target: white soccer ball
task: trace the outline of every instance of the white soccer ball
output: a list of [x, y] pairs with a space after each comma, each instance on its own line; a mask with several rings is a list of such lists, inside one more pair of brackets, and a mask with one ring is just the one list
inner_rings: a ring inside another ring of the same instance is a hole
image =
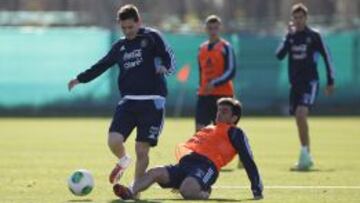
[[92, 175], [88, 170], [82, 169], [80, 169], [73, 172], [68, 179], [68, 187], [69, 189], [74, 195], [79, 196], [84, 196], [89, 194], [92, 190], [94, 186], [94, 180]]

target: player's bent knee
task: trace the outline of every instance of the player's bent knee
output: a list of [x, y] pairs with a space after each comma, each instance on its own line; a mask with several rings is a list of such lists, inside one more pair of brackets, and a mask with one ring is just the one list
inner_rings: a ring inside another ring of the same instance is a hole
[[114, 148], [115, 147], [123, 144], [124, 138], [122, 134], [115, 132], [109, 132], [108, 135], [108, 145], [110, 148]]
[[186, 177], [180, 187], [180, 193], [183, 197], [185, 199], [202, 199], [204, 198], [200, 195], [201, 193], [201, 187], [197, 180], [195, 178], [191, 177]]

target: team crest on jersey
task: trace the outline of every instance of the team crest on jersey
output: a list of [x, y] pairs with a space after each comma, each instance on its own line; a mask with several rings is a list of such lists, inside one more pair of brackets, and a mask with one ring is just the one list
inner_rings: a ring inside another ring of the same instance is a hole
[[306, 43], [309, 44], [311, 43], [311, 38], [309, 37], [306, 38]]
[[123, 44], [120, 48], [120, 51], [124, 51], [125, 50], [125, 46]]
[[290, 44], [293, 44], [294, 42], [294, 40], [292, 38], [289, 40]]
[[148, 40], [147, 39], [143, 39], [140, 44], [142, 48], [145, 48], [148, 44]]

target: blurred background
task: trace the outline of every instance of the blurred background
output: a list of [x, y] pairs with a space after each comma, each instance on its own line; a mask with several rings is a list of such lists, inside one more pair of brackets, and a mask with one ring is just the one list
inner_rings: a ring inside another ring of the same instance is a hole
[[167, 102], [167, 116], [193, 116], [196, 99], [196, 91], [198, 83], [197, 51], [201, 42], [207, 39], [203, 31], [203, 22], [208, 14], [217, 14], [222, 18], [224, 26], [223, 37], [232, 43], [236, 52], [237, 72], [234, 82], [237, 96], [243, 103], [246, 115], [286, 115], [288, 111], [288, 92], [287, 61], [278, 62], [273, 54], [285, 32], [286, 26], [290, 18], [290, 10], [293, 3], [304, 2], [310, 10], [309, 24], [322, 32], [333, 57], [336, 71], [336, 94], [328, 98], [323, 95], [323, 88], [326, 82], [324, 65], [322, 59], [319, 68], [322, 88], [318, 98], [314, 114], [319, 115], [360, 115], [360, 0], [354, 0], [219, 0], [181, 0], [176, 1], [162, 0], [135, 1], [105, 0], [0, 0], [0, 116], [111, 116], [119, 98], [116, 80], [118, 72], [116, 66], [89, 84], [77, 86], [71, 93], [67, 89], [67, 82], [82, 71], [88, 68], [104, 55], [121, 35], [121, 31], [116, 23], [116, 12], [120, 6], [129, 3], [135, 4], [140, 10], [144, 24], [155, 27], [162, 31], [166, 39], [172, 46], [176, 54], [178, 73], [168, 78], [169, 95]]

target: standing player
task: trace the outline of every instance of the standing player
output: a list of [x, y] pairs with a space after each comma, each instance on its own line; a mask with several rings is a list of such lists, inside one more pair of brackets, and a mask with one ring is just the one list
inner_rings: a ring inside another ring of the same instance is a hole
[[183, 144], [179, 145], [182, 155], [178, 164], [158, 167], [153, 168], [146, 172], [146, 174], [135, 182], [132, 187], [127, 187], [123, 185], [117, 184], [113, 187], [115, 195], [123, 199], [134, 199], [137, 193], [145, 190], [154, 183], [158, 183], [161, 187], [178, 189], [184, 199], [208, 199], [211, 192], [211, 187], [215, 182], [219, 174], [221, 168], [229, 163], [234, 157], [238, 153], [244, 166], [251, 183], [251, 189], [255, 200], [264, 198], [262, 194], [263, 188], [262, 181], [253, 157], [248, 140], [244, 132], [236, 126], [240, 119], [242, 111], [240, 102], [232, 98], [221, 98], [218, 102], [216, 121], [216, 125], [210, 125], [197, 132], [193, 137]]
[[196, 117], [195, 115], [196, 131], [197, 131], [215, 121], [216, 113], [216, 101], [222, 97], [233, 97], [234, 95], [233, 84], [231, 80], [235, 75], [235, 60], [233, 48], [228, 42], [220, 37], [221, 19], [217, 16], [211, 15], [207, 17], [205, 22], [206, 26], [206, 30], [209, 39], [200, 46], [198, 55], [199, 73], [200, 78], [198, 92], [198, 98], [196, 106]]
[[317, 68], [317, 62], [320, 53], [326, 63], [327, 81], [327, 85], [325, 93], [328, 97], [334, 90], [334, 72], [333, 67], [329, 53], [320, 34], [316, 31], [308, 27], [306, 23], [307, 22], [308, 10], [303, 4], [295, 4], [292, 8], [292, 20], [289, 24], [288, 32], [284, 40], [276, 52], [277, 58], [281, 60], [288, 54], [289, 68], [289, 78], [291, 86], [290, 91], [290, 113], [295, 115], [298, 132], [301, 144], [301, 148], [299, 160], [293, 169], [298, 170], [309, 170], [313, 165], [313, 161], [310, 152], [310, 144], [308, 124], [307, 119], [310, 108], [314, 103], [316, 98], [319, 86], [319, 78]]
[[109, 129], [108, 140], [109, 147], [114, 155], [119, 159], [108, 180], [113, 184], [117, 182], [130, 162], [130, 158], [125, 151], [124, 143], [134, 128], [137, 127], [136, 146], [135, 144], [136, 155], [135, 180], [141, 177], [144, 173], [149, 163], [149, 151], [151, 146], [156, 146], [163, 126], [165, 98], [167, 94], [167, 89], [164, 74], [168, 74], [173, 72], [175, 67], [174, 56], [171, 50], [157, 30], [146, 27], [141, 27], [141, 20], [137, 8], [133, 5], [125, 5], [119, 9], [117, 16], [118, 22], [125, 36], [113, 45], [111, 49], [105, 56], [89, 69], [79, 74], [76, 79], [71, 80], [68, 85], [69, 90], [80, 83], [86, 83], [91, 81], [103, 73], [114, 64], [118, 65], [120, 69], [120, 73], [118, 79], [118, 85], [120, 92], [122, 98], [118, 104]]

